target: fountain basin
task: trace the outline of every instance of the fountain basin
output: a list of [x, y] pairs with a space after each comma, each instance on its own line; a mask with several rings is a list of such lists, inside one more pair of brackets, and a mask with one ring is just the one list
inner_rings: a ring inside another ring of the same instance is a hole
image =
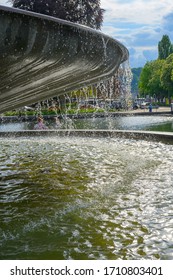
[[10, 131], [0, 131], [0, 137], [16, 137], [14, 138], [23, 137], [56, 137], [88, 137], [93, 138], [91, 137], [108, 138], [120, 138], [124, 139], [143, 140], [153, 142], [161, 142], [167, 144], [173, 144], [173, 133], [169, 132], [144, 131], [126, 130], [98, 130], [100, 129], [94, 130], [88, 130], [80, 129], [76, 130], [72, 129], [60, 129], [56, 130], [50, 129], [52, 130], [32, 130]]
[[172, 146], [150, 141], [122, 139], [105, 137], [87, 137], [61, 137], [50, 135], [52, 137], [0, 137], [0, 171], [1, 175], [0, 186], [0, 202], [1, 206], [0, 217], [1, 221], [0, 232], [0, 259], [17, 260], [21, 259], [28, 260], [70, 260], [134, 260], [173, 259], [172, 242], [172, 228], [173, 224], [172, 215], [173, 196], [172, 191], [172, 178], [173, 159]]
[[121, 63], [128, 59], [128, 50], [118, 41], [100, 32], [84, 26], [48, 16], [13, 8], [0, 6], [0, 97], [0, 113], [27, 105], [55, 96], [61, 95], [74, 90], [97, 82], [111, 77], [116, 71]]

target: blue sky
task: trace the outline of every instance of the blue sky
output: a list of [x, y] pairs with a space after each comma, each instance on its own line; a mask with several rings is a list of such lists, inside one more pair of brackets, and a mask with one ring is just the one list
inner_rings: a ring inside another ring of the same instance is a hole
[[[164, 34], [168, 34], [173, 43], [173, 29], [172, 25], [173, 19], [173, 0], [105, 0], [101, 0], [101, 7], [105, 9], [106, 11], [104, 15], [104, 22], [102, 27], [102, 31], [107, 34], [123, 43], [128, 49], [130, 53], [130, 67], [139, 67], [143, 66], [146, 62], [157, 58], [158, 54], [157, 47], [159, 42]], [[8, 0], [0, 0], [0, 5], [9, 5]]]
[[102, 31], [117, 39], [123, 43], [128, 49], [130, 53], [130, 63], [131, 67], [139, 67], [143, 66], [146, 62], [158, 58], [158, 43], [162, 38], [164, 34], [168, 34], [173, 44], [173, 1], [171, 0], [105, 0], [101, 0], [102, 7], [106, 10], [104, 18], [104, 22], [103, 26]]

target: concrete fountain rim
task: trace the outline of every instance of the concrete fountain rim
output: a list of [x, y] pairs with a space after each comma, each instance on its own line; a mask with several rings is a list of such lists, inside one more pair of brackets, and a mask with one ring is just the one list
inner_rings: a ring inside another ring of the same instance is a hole
[[107, 39], [110, 40], [118, 45], [122, 52], [122, 58], [121, 63], [122, 63], [127, 60], [129, 56], [129, 52], [128, 50], [121, 42], [114, 38], [100, 31], [84, 25], [72, 22], [58, 18], [51, 16], [46, 15], [33, 12], [20, 9], [6, 6], [0, 5], [0, 12], [3, 11], [11, 13], [20, 14], [25, 15], [31, 17], [35, 17], [35, 18], [53, 22], [58, 24], [65, 25], [70, 27], [77, 28], [83, 31], [90, 32], [97, 35], [102, 36]]

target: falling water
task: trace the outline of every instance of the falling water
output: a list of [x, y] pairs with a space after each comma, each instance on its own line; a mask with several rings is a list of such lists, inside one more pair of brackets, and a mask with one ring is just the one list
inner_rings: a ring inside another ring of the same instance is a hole
[[[132, 98], [131, 93], [131, 88], [132, 74], [131, 69], [129, 65], [129, 61], [125, 61], [127, 62], [122, 63], [117, 71], [114, 76], [107, 80], [99, 83], [92, 86], [86, 87], [80, 89], [64, 95], [65, 96], [58, 97], [61, 110], [63, 110], [63, 114], [67, 116], [72, 109], [76, 109], [72, 113], [79, 114], [81, 108], [89, 108], [89, 104], [93, 101], [93, 106], [94, 104], [96, 113], [100, 104], [99, 100], [103, 100], [110, 99], [111, 101], [115, 100], [119, 100], [122, 104], [123, 108], [126, 109], [130, 106], [130, 102]], [[76, 106], [72, 106], [74, 98], [76, 102]], [[107, 113], [108, 109], [107, 106], [104, 106], [104, 109]]]

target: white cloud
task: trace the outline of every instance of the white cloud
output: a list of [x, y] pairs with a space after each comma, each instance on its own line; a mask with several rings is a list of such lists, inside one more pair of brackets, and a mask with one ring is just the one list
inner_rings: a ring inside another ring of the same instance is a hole
[[10, 0], [0, 0], [0, 5], [9, 6], [11, 6], [11, 4]]
[[106, 10], [105, 15], [105, 21], [108, 22], [112, 21], [113, 22], [122, 19], [127, 22], [134, 22], [137, 24], [158, 24], [163, 16], [169, 13], [172, 8], [173, 10], [173, 1], [171, 0], [160, 1], [156, 0], [131, 0], [127, 1], [109, 0], [101, 0], [101, 6]]
[[[132, 67], [137, 65], [142, 66], [146, 63], [147, 59], [151, 58], [156, 59], [157, 57], [157, 46], [163, 35], [164, 34], [168, 34], [173, 41], [172, 21], [170, 15], [173, 10], [173, 1], [171, 0], [157, 1], [159, 0], [101, 0], [101, 6], [106, 10], [104, 15], [104, 19], [102, 31], [107, 34], [117, 39], [123, 43], [129, 50], [133, 50], [133, 52], [130, 51], [130, 61]], [[165, 20], [167, 21], [165, 25]], [[164, 27], [169, 27], [169, 29]]]

